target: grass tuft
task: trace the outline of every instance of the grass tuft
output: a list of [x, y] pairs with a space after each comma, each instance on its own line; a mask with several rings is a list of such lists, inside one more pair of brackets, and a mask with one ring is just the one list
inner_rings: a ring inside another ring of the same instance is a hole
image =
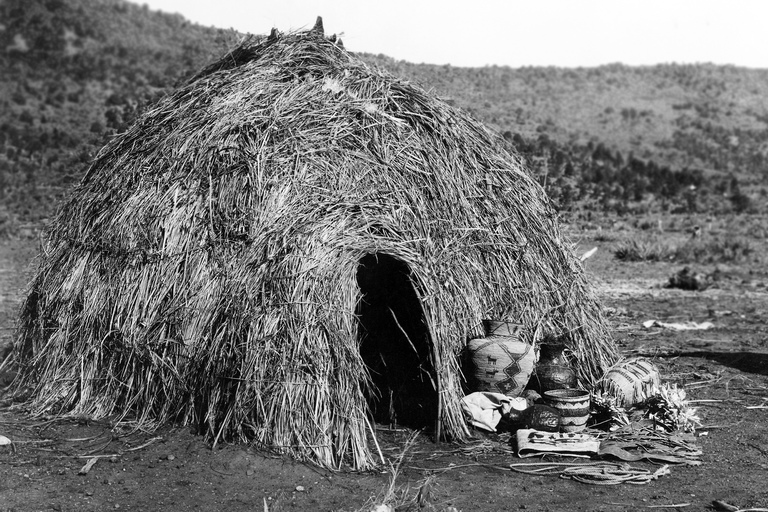
[[620, 243], [614, 250], [614, 255], [617, 260], [632, 262], [641, 261], [659, 261], [671, 259], [674, 255], [674, 251], [672, 247], [656, 238], [646, 237], [644, 238], [627, 240]]

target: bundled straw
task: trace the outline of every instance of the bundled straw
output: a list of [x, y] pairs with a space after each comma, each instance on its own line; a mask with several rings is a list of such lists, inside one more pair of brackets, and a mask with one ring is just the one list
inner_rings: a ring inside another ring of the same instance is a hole
[[146, 112], [133, 127], [104, 147], [51, 226], [45, 256], [22, 311], [15, 349], [22, 368], [16, 388], [30, 391], [28, 404], [33, 412], [128, 416], [147, 427], [169, 420], [198, 424], [214, 439], [241, 437], [328, 467], [368, 468], [374, 465], [365, 397], [369, 376], [359, 350], [357, 267], [366, 254], [386, 254], [406, 264], [422, 306], [440, 398], [439, 423], [444, 437], [461, 441], [469, 435], [458, 403], [462, 395], [458, 355], [483, 318], [511, 318], [525, 325], [524, 340], [544, 331], [566, 333], [583, 384], [590, 387], [617, 356], [579, 262], [561, 236], [555, 214], [544, 193], [497, 136], [463, 113], [416, 86], [369, 67], [316, 30], [249, 40]]

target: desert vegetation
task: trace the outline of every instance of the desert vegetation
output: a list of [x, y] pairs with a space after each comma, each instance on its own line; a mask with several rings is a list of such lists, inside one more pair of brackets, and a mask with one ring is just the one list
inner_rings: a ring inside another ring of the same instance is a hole
[[744, 235], [728, 233], [702, 237], [691, 238], [679, 243], [671, 243], [665, 237], [657, 235], [646, 235], [625, 240], [617, 245], [614, 251], [615, 258], [624, 261], [666, 261], [682, 263], [700, 263], [705, 264], [732, 263], [736, 264], [747, 263], [763, 264], [766, 260], [757, 250], [754, 242]]

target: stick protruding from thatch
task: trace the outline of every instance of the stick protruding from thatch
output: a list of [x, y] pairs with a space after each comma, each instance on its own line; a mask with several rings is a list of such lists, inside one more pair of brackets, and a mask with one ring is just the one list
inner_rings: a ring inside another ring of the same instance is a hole
[[311, 30], [309, 31], [312, 33], [317, 35], [324, 36], [324, 32], [323, 21], [321, 16], [317, 16], [315, 24]]

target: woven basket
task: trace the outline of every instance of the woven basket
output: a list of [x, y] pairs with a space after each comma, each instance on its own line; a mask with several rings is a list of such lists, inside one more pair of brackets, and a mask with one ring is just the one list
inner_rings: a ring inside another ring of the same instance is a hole
[[519, 397], [528, 383], [536, 361], [536, 356], [532, 346], [520, 340], [519, 335], [521, 326], [504, 322], [494, 322], [486, 321], [486, 328], [489, 333], [495, 333], [483, 338], [474, 339], [469, 342], [467, 348], [472, 364], [472, 372], [476, 391], [487, 391], [501, 393], [511, 397]]
[[599, 389], [617, 399], [617, 404], [623, 407], [630, 407], [644, 400], [653, 394], [660, 385], [660, 375], [658, 370], [651, 361], [641, 358], [633, 358], [618, 363], [609, 369], [599, 384]]
[[590, 412], [590, 392], [577, 389], [557, 389], [544, 392], [544, 398], [549, 404], [560, 412], [560, 427], [563, 432], [576, 432], [584, 429], [589, 418]]

